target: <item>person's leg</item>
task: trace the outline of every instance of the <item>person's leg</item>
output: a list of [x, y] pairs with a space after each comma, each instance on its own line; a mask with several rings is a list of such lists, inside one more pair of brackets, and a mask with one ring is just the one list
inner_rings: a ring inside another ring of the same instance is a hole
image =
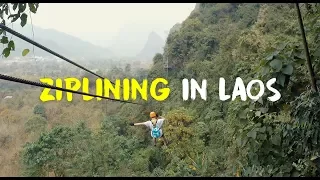
[[164, 139], [164, 143], [167, 147], [168, 142], [163, 133], [162, 138]]
[[155, 147], [156, 145], [156, 138], [153, 138], [154, 144]]

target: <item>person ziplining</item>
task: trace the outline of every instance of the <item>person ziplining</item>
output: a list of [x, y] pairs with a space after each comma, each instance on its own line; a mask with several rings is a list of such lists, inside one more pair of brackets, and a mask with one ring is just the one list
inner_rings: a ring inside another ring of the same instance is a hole
[[168, 142], [164, 135], [162, 128], [163, 123], [165, 119], [162, 117], [159, 118], [158, 114], [154, 113], [156, 112], [151, 112], [150, 115], [151, 120], [145, 122], [137, 123], [130, 123], [131, 126], [145, 125], [146, 126], [151, 130], [151, 137], [153, 138], [154, 146], [156, 146], [157, 139], [162, 138], [163, 138], [165, 146], [167, 146]]

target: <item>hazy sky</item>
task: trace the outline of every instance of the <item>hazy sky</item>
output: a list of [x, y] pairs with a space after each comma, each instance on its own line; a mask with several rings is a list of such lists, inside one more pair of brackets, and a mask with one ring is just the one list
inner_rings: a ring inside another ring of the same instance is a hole
[[139, 36], [143, 37], [142, 42], [146, 38], [151, 31], [157, 32], [160, 36], [165, 37], [165, 31], [169, 31], [172, 26], [178, 22], [181, 22], [187, 18], [195, 7], [195, 3], [176, 4], [174, 3], [113, 3], [76, 3], [65, 3], [61, 4], [57, 3], [40, 3], [37, 14], [32, 16], [33, 24], [43, 28], [52, 28], [81, 38], [95, 44], [107, 47], [112, 46], [119, 32], [130, 34], [132, 36]]

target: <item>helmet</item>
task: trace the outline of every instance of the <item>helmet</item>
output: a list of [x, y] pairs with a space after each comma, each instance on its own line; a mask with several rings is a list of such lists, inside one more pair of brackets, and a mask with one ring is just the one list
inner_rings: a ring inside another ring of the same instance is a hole
[[154, 118], [157, 117], [156, 113], [154, 112], [150, 112], [150, 118]]

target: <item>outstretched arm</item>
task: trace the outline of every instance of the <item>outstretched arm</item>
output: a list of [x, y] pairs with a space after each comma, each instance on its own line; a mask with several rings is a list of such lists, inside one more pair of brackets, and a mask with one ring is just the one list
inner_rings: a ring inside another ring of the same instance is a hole
[[144, 125], [145, 125], [144, 121], [143, 123], [130, 123], [131, 126]]

